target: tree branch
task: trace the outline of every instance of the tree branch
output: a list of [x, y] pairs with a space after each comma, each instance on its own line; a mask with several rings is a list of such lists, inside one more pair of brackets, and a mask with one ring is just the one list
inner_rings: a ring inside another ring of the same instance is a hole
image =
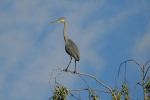
[[150, 60], [146, 62], [144, 66], [145, 67], [150, 61]]
[[82, 88], [84, 89], [80, 89], [70, 90], [71, 91], [82, 91], [80, 90], [84, 91], [83, 90], [95, 91], [107, 93], [111, 93], [111, 92], [99, 90], [94, 89]]
[[145, 80], [145, 78], [150, 67], [150, 65], [147, 69], [146, 74], [145, 72], [144, 78]]
[[49, 81], [50, 87], [52, 92], [54, 93], [52, 88], [51, 85], [50, 81], [51, 83], [51, 79], [54, 69], [53, 69], [51, 73], [50, 80]]
[[[69, 72], [70, 72], [74, 74], [76, 74], [88, 76], [92, 78], [102, 85], [103, 86], [110, 90], [110, 93], [114, 95], [115, 99], [116, 100], [117, 100], [115, 93], [113, 93], [112, 89], [107, 86], [98, 80], [98, 79], [91, 75], [77, 72], [74, 73], [75, 72], [73, 71], [68, 70], [66, 71], [66, 69], [52, 69], [55, 70], [61, 70], [61, 71], [55, 78], [55, 82], [56, 82], [56, 78], [62, 73], [62, 71]], [[82, 91], [82, 90], [81, 89], [81, 91]], [[80, 95], [80, 94], [79, 93], [79, 95]]]
[[[127, 60], [121, 63], [118, 71], [118, 77], [119, 75], [120, 69], [123, 63], [125, 63], [129, 61], [133, 61], [139, 66], [142, 71], [143, 71], [142, 67], [141, 66], [138, 62], [133, 59], [129, 59], [131, 60]], [[147, 64], [149, 62], [148, 60]], [[145, 65], [146, 65], [146, 64], [145, 63]]]
[[[81, 77], [85, 83], [86, 83], [89, 90], [89, 85], [88, 84], [85, 80], [85, 79], [83, 79], [83, 76], [82, 78], [79, 74], [80, 79]], [[89, 100], [91, 100], [90, 95], [90, 90], [89, 93]]]
[[136, 90], [138, 84], [139, 85], [144, 86], [142, 84], [138, 82], [135, 87], [135, 89], [132, 95], [132, 96], [131, 100], [133, 99], [133, 96]]

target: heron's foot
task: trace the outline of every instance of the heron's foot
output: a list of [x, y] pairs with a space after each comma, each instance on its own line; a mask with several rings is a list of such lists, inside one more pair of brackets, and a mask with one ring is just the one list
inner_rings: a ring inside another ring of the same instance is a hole
[[72, 72], [75, 74], [76, 72], [77, 71]]
[[65, 72], [67, 72], [67, 69], [64, 69]]

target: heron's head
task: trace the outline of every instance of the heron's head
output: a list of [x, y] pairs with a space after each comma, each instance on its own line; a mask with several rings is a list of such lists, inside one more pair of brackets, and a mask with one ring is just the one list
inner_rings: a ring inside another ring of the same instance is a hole
[[64, 23], [66, 21], [65, 18], [61, 17], [63, 18], [61, 18], [58, 20], [50, 23], [62, 22]]

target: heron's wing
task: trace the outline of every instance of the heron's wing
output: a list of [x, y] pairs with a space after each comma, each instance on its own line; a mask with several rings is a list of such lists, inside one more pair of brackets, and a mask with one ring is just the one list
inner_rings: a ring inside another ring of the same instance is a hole
[[69, 39], [65, 46], [65, 49], [67, 53], [71, 56], [73, 56], [78, 62], [80, 60], [80, 56], [78, 47], [77, 46], [73, 41]]

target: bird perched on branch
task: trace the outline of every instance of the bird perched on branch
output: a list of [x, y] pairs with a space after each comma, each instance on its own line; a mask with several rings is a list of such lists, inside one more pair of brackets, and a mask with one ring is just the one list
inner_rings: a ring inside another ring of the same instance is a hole
[[66, 72], [72, 60], [72, 57], [74, 57], [75, 61], [75, 69], [74, 74], [76, 71], [76, 61], [79, 61], [80, 60], [80, 56], [78, 47], [77, 46], [73, 41], [68, 38], [66, 33], [67, 23], [66, 19], [62, 17], [63, 18], [61, 18], [58, 20], [51, 23], [61, 22], [64, 23], [64, 28], [63, 32], [65, 43], [65, 48], [66, 52], [70, 55], [70, 59], [71, 58], [69, 63], [66, 69], [65, 70]]

